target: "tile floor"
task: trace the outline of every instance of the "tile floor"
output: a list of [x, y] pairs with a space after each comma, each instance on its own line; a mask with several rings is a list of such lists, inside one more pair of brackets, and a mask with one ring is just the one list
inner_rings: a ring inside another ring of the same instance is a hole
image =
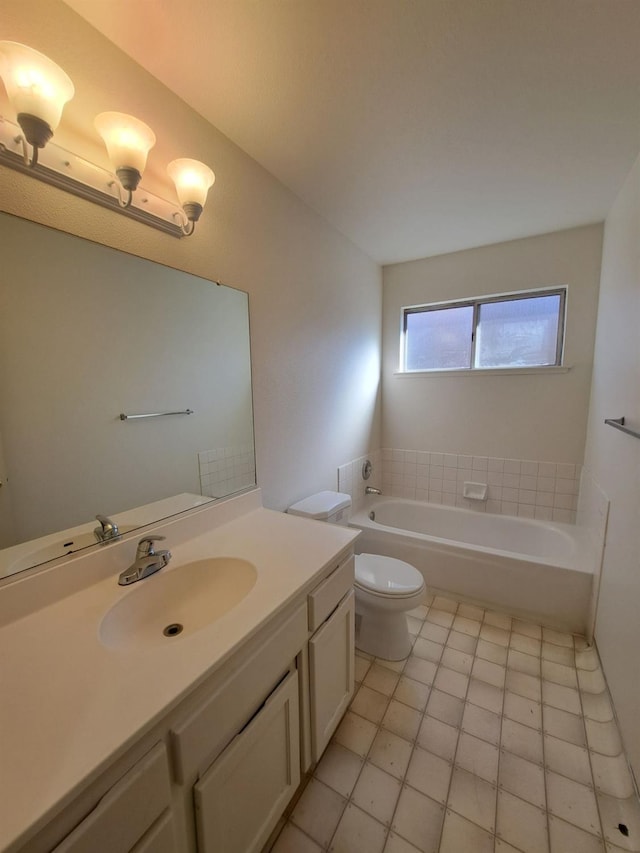
[[597, 654], [583, 639], [438, 596], [408, 615], [414, 647], [406, 661], [392, 663], [356, 654], [356, 690], [353, 701], [272, 850], [276, 853], [492, 853], [614, 853], [640, 850], [640, 808], [625, 759]]

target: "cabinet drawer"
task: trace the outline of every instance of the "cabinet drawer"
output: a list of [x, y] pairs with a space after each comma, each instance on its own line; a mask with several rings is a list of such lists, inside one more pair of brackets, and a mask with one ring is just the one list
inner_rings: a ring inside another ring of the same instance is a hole
[[321, 583], [308, 595], [309, 619], [309, 629], [312, 633], [317, 630], [335, 608], [344, 596], [352, 589], [354, 582], [355, 557], [351, 556], [341, 564]]
[[170, 812], [166, 812], [145, 834], [141, 840], [132, 848], [131, 853], [177, 853], [174, 834], [173, 819]]
[[298, 685], [297, 672], [293, 671], [269, 698], [261, 710], [206, 772], [194, 788], [199, 853], [259, 853], [294, 793], [300, 781], [299, 754]]
[[172, 740], [176, 779], [181, 783], [197, 771], [207, 767], [230, 741], [273, 688], [304, 645], [307, 639], [307, 609], [304, 602], [273, 634], [265, 644], [253, 654], [239, 670], [185, 720], [172, 728]]
[[94, 810], [55, 848], [54, 853], [128, 853], [170, 804], [171, 799], [167, 756], [164, 744], [159, 743], [124, 776], [100, 801]]

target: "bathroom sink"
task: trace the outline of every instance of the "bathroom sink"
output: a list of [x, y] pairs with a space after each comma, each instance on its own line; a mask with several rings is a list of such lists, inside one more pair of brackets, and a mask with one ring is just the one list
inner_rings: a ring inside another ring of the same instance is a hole
[[100, 640], [107, 647], [118, 649], [149, 648], [171, 643], [190, 635], [215, 621], [227, 613], [247, 596], [256, 583], [258, 570], [246, 560], [228, 557], [216, 557], [169, 567], [139, 582], [105, 614], [99, 629]]

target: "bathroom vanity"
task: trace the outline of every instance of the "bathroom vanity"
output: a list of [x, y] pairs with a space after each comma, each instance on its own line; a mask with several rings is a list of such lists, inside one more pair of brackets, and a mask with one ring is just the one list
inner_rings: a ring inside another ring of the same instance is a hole
[[[0, 711], [0, 851], [75, 853], [189, 853], [260, 853], [306, 772], [319, 758], [352, 698], [354, 644], [353, 547], [358, 531], [308, 521], [263, 509], [258, 489], [123, 538], [11, 583], [0, 590], [3, 698]], [[140, 536], [150, 533], [164, 535], [174, 558], [164, 570], [129, 587], [118, 586], [117, 577], [131, 562]]]

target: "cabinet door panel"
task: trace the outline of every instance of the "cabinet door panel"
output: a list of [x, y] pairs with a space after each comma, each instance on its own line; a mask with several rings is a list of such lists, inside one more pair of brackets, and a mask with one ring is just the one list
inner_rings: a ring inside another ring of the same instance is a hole
[[309, 642], [311, 726], [312, 758], [314, 762], [318, 761], [348, 706], [354, 691], [354, 642], [355, 596], [352, 590], [345, 597], [333, 614]]
[[294, 670], [274, 692], [251, 722], [231, 743], [194, 787], [199, 853], [256, 853], [261, 850], [300, 782], [299, 756], [298, 678]]
[[171, 803], [168, 762], [164, 744], [159, 743], [142, 759], [105, 795], [97, 806], [56, 849], [53, 853], [128, 853], [144, 833]]

